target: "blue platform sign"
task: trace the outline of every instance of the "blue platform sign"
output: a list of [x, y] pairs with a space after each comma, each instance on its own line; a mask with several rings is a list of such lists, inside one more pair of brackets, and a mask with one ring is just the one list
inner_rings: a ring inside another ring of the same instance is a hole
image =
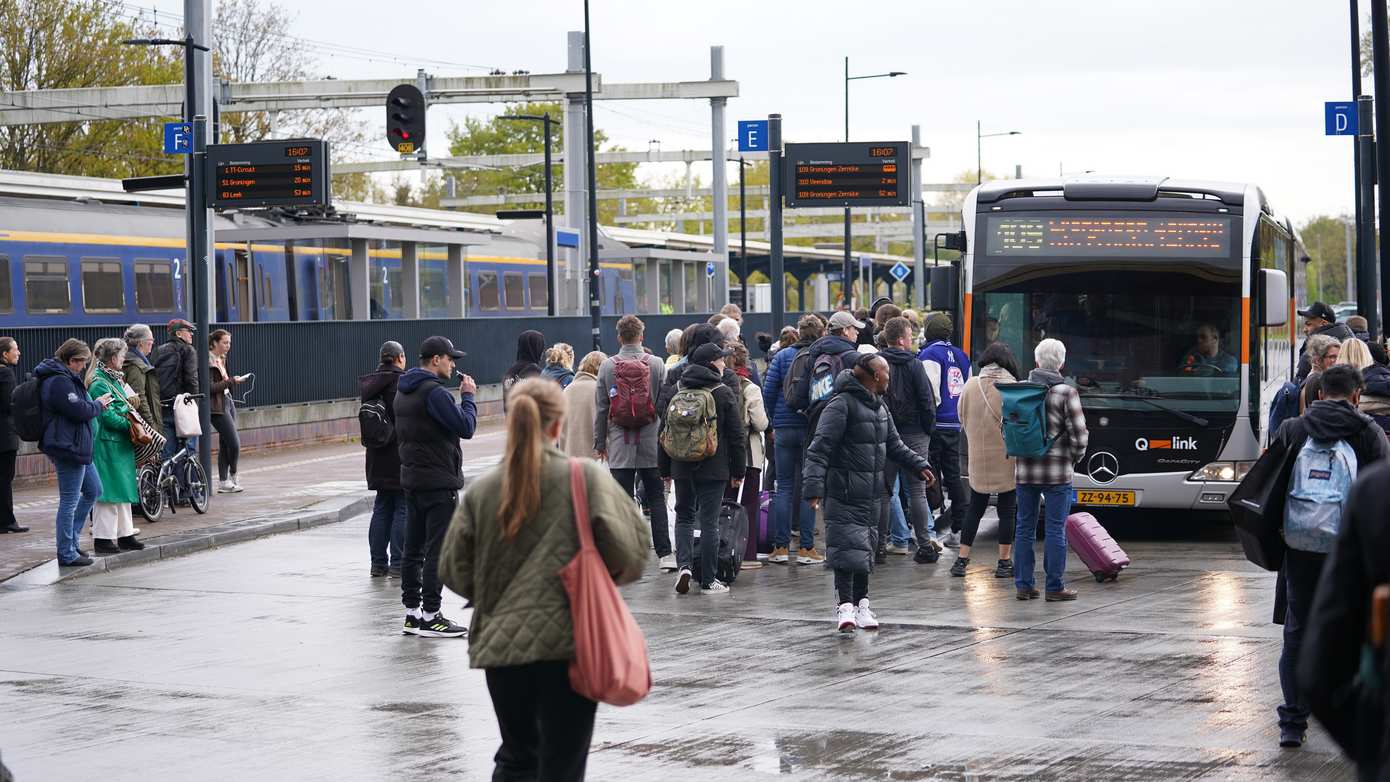
[[711, 261], [707, 262], [706, 269], [706, 273], [707, 277], [712, 278], [716, 275], [716, 264]]
[[555, 234], [556, 242], [557, 246], [562, 247], [578, 248], [580, 245], [580, 232], [575, 230], [557, 227]]
[[1354, 101], [1330, 101], [1325, 103], [1325, 135], [1346, 135], [1355, 136], [1358, 132], [1358, 117], [1357, 106]]
[[911, 273], [911, 271], [903, 262], [897, 262], [890, 270], [890, 274], [899, 282], [903, 282]]
[[163, 148], [164, 154], [192, 154], [193, 134], [191, 123], [181, 122], [164, 123]]
[[752, 121], [738, 121], [738, 151], [743, 152], [768, 151], [768, 120], [756, 120]]

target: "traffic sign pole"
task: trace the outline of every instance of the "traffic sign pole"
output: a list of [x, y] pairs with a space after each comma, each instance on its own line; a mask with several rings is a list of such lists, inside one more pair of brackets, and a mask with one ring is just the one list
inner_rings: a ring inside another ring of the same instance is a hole
[[[772, 315], [772, 334], [779, 334], [786, 318], [785, 305], [785, 282], [783, 248], [783, 206], [782, 201], [783, 181], [781, 114], [770, 114], [768, 120], [767, 141], [768, 145], [769, 177], [768, 224], [771, 245], [770, 252], [771, 299]], [[801, 302], [802, 311], [806, 310], [805, 302]]]
[[1357, 229], [1356, 297], [1359, 311], [1367, 318], [1369, 333], [1374, 336], [1379, 334], [1380, 323], [1376, 303], [1376, 282], [1377, 278], [1375, 228], [1375, 176], [1374, 97], [1362, 94], [1357, 100], [1359, 132], [1355, 140], [1358, 165], [1358, 212], [1360, 216]]

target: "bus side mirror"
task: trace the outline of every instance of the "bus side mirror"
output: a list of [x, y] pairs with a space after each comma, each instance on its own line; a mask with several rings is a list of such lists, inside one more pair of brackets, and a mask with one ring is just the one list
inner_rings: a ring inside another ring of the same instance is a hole
[[1282, 271], [1271, 269], [1260, 269], [1258, 294], [1261, 308], [1258, 325], [1262, 327], [1272, 327], [1285, 325], [1288, 321], [1288, 283], [1286, 274]]
[[958, 278], [958, 267], [953, 264], [930, 267], [929, 304], [931, 310], [955, 312], [956, 308], [959, 283]]

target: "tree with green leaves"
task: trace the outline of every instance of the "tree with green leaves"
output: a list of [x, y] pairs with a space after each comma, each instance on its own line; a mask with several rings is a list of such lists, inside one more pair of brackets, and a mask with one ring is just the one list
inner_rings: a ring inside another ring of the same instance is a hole
[[[132, 21], [117, 0], [0, 0], [0, 90], [13, 91], [177, 83], [182, 79], [181, 51], [168, 47], [126, 46], [122, 41], [158, 32], [138, 20]], [[162, 155], [161, 119], [103, 120], [96, 114], [73, 109], [71, 122], [36, 125], [0, 126], [0, 168], [91, 176], [122, 177], [177, 172], [183, 168], [182, 158]]]
[[1347, 226], [1352, 222], [1351, 218], [1320, 215], [1309, 219], [1300, 227], [1299, 231], [1310, 259], [1305, 269], [1308, 300], [1336, 303], [1347, 298], [1347, 276], [1346, 272], [1347, 252]]

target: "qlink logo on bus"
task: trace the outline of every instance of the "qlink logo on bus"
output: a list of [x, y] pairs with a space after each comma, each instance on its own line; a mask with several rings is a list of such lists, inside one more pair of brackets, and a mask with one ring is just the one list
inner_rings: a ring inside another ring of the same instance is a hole
[[1135, 442], [1135, 449], [1141, 452], [1153, 450], [1195, 450], [1198, 444], [1195, 437], [1174, 436], [1168, 439], [1161, 439], [1137, 438]]

